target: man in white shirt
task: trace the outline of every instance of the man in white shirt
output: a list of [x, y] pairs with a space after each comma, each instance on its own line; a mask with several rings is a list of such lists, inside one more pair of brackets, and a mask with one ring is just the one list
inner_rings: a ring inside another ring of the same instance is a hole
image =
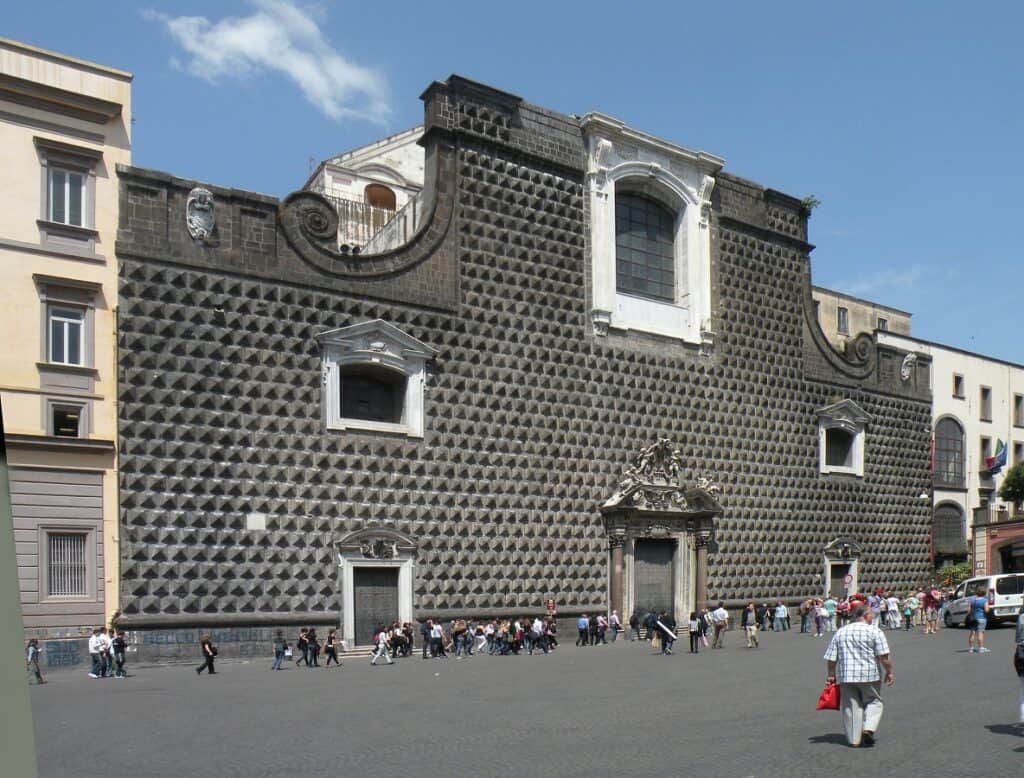
[[95, 678], [99, 678], [102, 674], [102, 662], [101, 653], [103, 649], [102, 642], [100, 635], [100, 628], [94, 628], [93, 632], [88, 641], [88, 649], [91, 661], [91, 671], [88, 677]]
[[611, 641], [615, 643], [617, 636], [621, 629], [621, 620], [616, 610], [613, 610], [609, 619], [609, 627], [611, 631]]
[[724, 632], [728, 629], [729, 617], [728, 613], [724, 607], [724, 603], [719, 602], [718, 606], [711, 614], [712, 624], [714, 631], [714, 635], [712, 648], [724, 648]]
[[873, 611], [862, 604], [851, 609], [850, 622], [835, 633], [824, 656], [828, 670], [827, 681], [839, 684], [841, 710], [846, 737], [851, 747], [874, 746], [875, 736], [884, 708], [881, 693], [880, 665], [885, 670], [884, 681], [889, 687], [894, 683], [893, 670], [886, 638], [880, 629], [873, 625]]
[[99, 637], [101, 646], [101, 673], [102, 677], [108, 677], [113, 675], [112, 648], [112, 639], [108, 634], [106, 628], [101, 628]]

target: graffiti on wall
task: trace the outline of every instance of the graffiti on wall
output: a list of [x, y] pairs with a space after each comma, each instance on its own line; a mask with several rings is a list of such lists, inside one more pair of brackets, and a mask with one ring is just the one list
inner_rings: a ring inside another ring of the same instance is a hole
[[52, 640], [43, 642], [45, 663], [49, 667], [65, 667], [79, 665], [82, 661], [82, 648], [81, 641], [75, 640], [61, 641]]

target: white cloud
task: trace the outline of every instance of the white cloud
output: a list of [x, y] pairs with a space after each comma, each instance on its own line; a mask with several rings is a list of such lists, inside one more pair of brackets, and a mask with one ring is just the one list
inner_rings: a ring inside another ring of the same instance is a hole
[[832, 288], [857, 296], [868, 296], [883, 290], [894, 289], [907, 289], [919, 284], [926, 277], [927, 267], [920, 265], [915, 265], [902, 269], [887, 269], [872, 273], [862, 274], [854, 278], [835, 283]]
[[298, 86], [308, 101], [332, 120], [355, 117], [383, 123], [390, 112], [386, 79], [379, 72], [352, 63], [332, 48], [309, 12], [286, 0], [252, 0], [253, 12], [250, 16], [227, 17], [215, 22], [203, 16], [170, 16], [150, 10], [144, 16], [162, 23], [187, 56], [187, 61], [179, 63], [188, 72], [211, 83], [224, 79], [252, 77], [268, 71], [277, 71], [286, 75]]

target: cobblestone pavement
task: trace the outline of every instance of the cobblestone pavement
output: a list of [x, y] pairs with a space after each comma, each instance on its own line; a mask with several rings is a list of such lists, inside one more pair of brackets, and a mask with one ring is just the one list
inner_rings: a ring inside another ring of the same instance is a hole
[[517, 773], [563, 776], [659, 775], [748, 776], [863, 775], [1018, 776], [1024, 759], [1024, 727], [1015, 726], [1018, 681], [1011, 667], [1012, 629], [989, 632], [992, 654], [968, 654], [963, 630], [943, 630], [934, 638], [915, 633], [890, 633], [897, 684], [885, 692], [885, 712], [876, 748], [854, 750], [843, 745], [839, 713], [813, 710], [825, 673], [825, 640], [793, 632], [763, 635], [761, 649], [747, 650], [739, 631], [729, 632], [725, 649], [689, 655], [681, 641], [675, 656], [657, 656], [643, 643], [622, 643], [577, 649], [569, 642], [551, 656], [491, 657], [423, 661], [418, 656], [373, 668], [367, 659], [350, 660], [340, 669], [268, 671], [269, 664], [223, 662], [216, 677], [199, 677], [186, 666], [136, 668], [127, 680], [91, 680], [82, 673], [55, 674], [48, 685], [32, 689], [41, 776], [294, 776], [329, 775], [496, 776]]

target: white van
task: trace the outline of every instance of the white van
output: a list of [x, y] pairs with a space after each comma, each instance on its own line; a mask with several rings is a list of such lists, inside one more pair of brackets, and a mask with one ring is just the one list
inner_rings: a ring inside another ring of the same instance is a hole
[[958, 586], [952, 599], [946, 606], [943, 621], [946, 627], [962, 626], [966, 617], [970, 598], [976, 596], [977, 588], [982, 587], [987, 594], [990, 605], [990, 609], [987, 619], [989, 625], [1007, 621], [1015, 621], [1024, 599], [1024, 573], [994, 575], [969, 579]]

